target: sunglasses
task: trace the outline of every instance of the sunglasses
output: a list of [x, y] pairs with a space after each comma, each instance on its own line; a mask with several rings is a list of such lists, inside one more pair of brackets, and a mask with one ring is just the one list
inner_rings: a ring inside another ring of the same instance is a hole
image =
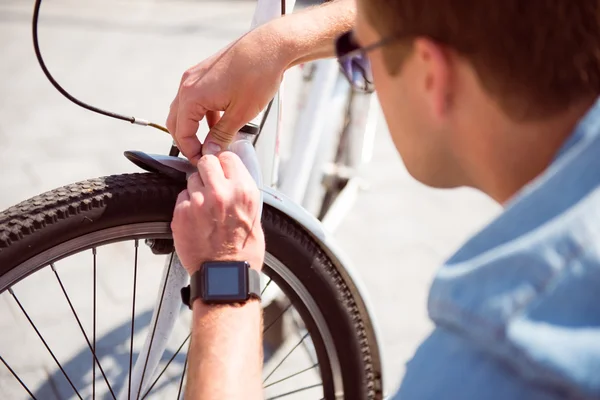
[[385, 38], [375, 43], [365, 47], [361, 47], [355, 40], [353, 31], [351, 30], [339, 36], [335, 43], [336, 55], [342, 71], [354, 89], [364, 92], [372, 92], [374, 88], [371, 66], [367, 53], [377, 48], [386, 45], [399, 37], [393, 37]]

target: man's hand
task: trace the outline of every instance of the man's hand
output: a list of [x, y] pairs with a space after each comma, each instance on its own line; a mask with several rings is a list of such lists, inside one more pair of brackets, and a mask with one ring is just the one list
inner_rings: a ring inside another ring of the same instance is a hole
[[181, 192], [177, 200], [171, 225], [176, 251], [183, 265], [191, 276], [205, 261], [231, 260], [247, 261], [257, 270], [261, 270], [265, 248], [264, 234], [257, 215], [260, 198], [258, 189], [249, 173], [238, 156], [230, 152], [222, 152], [218, 156], [210, 155], [202, 157], [198, 163], [198, 172], [190, 176], [187, 189]]
[[[194, 163], [198, 161], [201, 154], [215, 154], [226, 148], [240, 128], [257, 116], [275, 94], [280, 84], [289, 62], [287, 55], [274, 31], [267, 26], [262, 26], [246, 35], [208, 59], [189, 69], [183, 75], [177, 95], [172, 103], [166, 125], [182, 153]], [[205, 116], [211, 128], [203, 147], [196, 136], [200, 122]], [[224, 110], [223, 117], [219, 115]]]
[[[167, 127], [181, 151], [191, 162], [196, 163], [202, 154], [214, 154], [226, 149], [239, 129], [258, 115], [275, 95], [287, 68], [300, 63], [334, 55], [334, 39], [352, 26], [354, 20], [355, 0], [339, 0], [273, 20], [253, 30], [208, 59], [189, 69], [183, 74], [177, 94], [171, 105], [167, 123]], [[196, 136], [200, 121], [205, 117], [211, 129], [203, 146]]]

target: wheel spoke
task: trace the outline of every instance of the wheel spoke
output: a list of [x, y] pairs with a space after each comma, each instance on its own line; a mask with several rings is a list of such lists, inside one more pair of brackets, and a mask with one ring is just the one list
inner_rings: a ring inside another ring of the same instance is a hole
[[286, 312], [291, 308], [292, 304], [293, 303], [290, 303], [281, 311], [279, 315], [264, 328], [263, 333], [264, 334], [282, 317], [285, 313]]
[[64, 295], [73, 314], [82, 333], [91, 352], [92, 352], [93, 358], [98, 365], [100, 371], [104, 379], [113, 398], [116, 400], [116, 397], [101, 365], [96, 356], [95, 349], [93, 349], [88, 337], [85, 332], [85, 331], [68, 295], [64, 286], [56, 269], [54, 264], [50, 264], [51, 268], [53, 271], [56, 277]]
[[320, 384], [316, 384], [307, 386], [291, 391], [275, 396], [265, 399], [268, 400], [273, 400], [278, 399], [307, 390], [318, 387], [323, 386], [323, 383], [318, 383]]
[[0, 354], [0, 360], [6, 367], [14, 377], [28, 393], [34, 400], [36, 400], [36, 398], [28, 388], [25, 384], [14, 371], [3, 358]]
[[183, 370], [179, 386], [177, 400], [178, 400], [181, 398], [181, 394], [186, 371], [188, 362], [189, 351], [189, 347], [188, 346], [188, 351], [186, 355], [186, 359], [185, 361]]
[[304, 340], [309, 336], [309, 333], [306, 333], [301, 339], [285, 356], [277, 365], [268, 375], [263, 381], [263, 385], [269, 378], [269, 377], [273, 375], [273, 374], [283, 363], [292, 353], [297, 347], [301, 345]]
[[277, 381], [271, 383], [263, 387], [266, 388], [267, 388], [274, 385], [289, 379], [296, 376], [313, 369], [317, 367], [320, 364], [316, 363], [310, 367], [304, 369], [288, 376]]
[[265, 286], [262, 290], [261, 292], [261, 296], [262, 296], [268, 287], [271, 283], [272, 282], [272, 278], [271, 277]]
[[135, 241], [135, 252], [134, 265], [133, 288], [133, 292], [132, 311], [131, 322], [130, 345], [129, 365], [128, 384], [128, 400], [130, 399], [131, 393], [131, 376], [132, 372], [133, 350], [133, 341], [135, 321], [135, 304], [136, 298], [137, 276], [138, 252], [138, 248], [139, 244], [137, 238]]
[[[309, 345], [307, 342], [303, 342], [303, 347], [308, 357], [313, 363], [317, 363], [317, 359], [313, 356], [313, 354], [309, 349]], [[295, 326], [297, 331], [299, 332], [303, 329], [300, 325], [297, 320], [293, 315], [292, 317], [292, 321]]]
[[62, 366], [53, 353], [45, 340], [31, 319], [26, 311], [23, 307], [12, 289], [13, 288], [8, 288], [9, 293], [10, 293], [23, 313], [38, 336], [59, 368], [75, 392], [78, 398], [82, 400], [81, 396], [70, 379]]
[[[97, 272], [97, 252], [95, 246], [92, 250], [93, 258], [93, 352], [95, 355], [96, 349], [96, 302], [97, 298], [96, 294], [97, 284], [96, 286]], [[96, 370], [96, 366], [95, 359], [93, 359], [92, 387], [92, 398], [95, 399], [95, 386]]]
[[[157, 324], [154, 324], [151, 336], [147, 355], [145, 361], [139, 386], [138, 391], [137, 399], [139, 399], [146, 371], [149, 358], [149, 355], [151, 352], [152, 345], [156, 330]], [[160, 310], [161, 310], [165, 292], [174, 256], [174, 253], [171, 253], [170, 259], [161, 295], [157, 312], [156, 321], [158, 321], [160, 314]]]
[[179, 347], [175, 353], [169, 360], [163, 369], [154, 381], [150, 387], [142, 398], [142, 400], [147, 396], [167, 369], [171, 363], [179, 353], [183, 347], [191, 337], [191, 332], [182, 343]]

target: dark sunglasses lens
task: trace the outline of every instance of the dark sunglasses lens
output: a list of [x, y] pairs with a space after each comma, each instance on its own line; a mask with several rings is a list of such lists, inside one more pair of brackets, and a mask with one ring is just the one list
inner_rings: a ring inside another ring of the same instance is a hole
[[353, 87], [362, 91], [372, 91], [374, 88], [370, 63], [367, 57], [361, 53], [350, 56], [344, 59], [340, 60], [341, 67], [343, 72], [349, 80]]

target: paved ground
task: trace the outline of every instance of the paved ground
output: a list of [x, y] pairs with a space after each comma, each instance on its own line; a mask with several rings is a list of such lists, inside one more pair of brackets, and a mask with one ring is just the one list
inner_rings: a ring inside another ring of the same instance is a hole
[[[177, 1], [89, 0], [85, 4], [72, 0], [55, 0], [44, 3], [41, 22], [41, 45], [49, 66], [60, 82], [81, 98], [98, 105], [145, 118], [163, 122], [181, 74], [186, 68], [212, 53], [246, 30], [253, 10], [253, 2], [248, 0], [181, 0]], [[374, 160], [365, 173], [372, 187], [360, 195], [356, 205], [336, 233], [342, 248], [349, 254], [369, 289], [380, 325], [389, 389], [397, 385], [407, 361], [430, 329], [425, 310], [426, 293], [436, 266], [472, 233], [500, 210], [489, 199], [470, 190], [437, 191], [423, 187], [408, 176], [382, 122], [378, 132]], [[148, 129], [130, 126], [79, 109], [60, 96], [44, 78], [34, 58], [30, 36], [31, 3], [20, 0], [0, 0], [0, 186], [0, 210], [43, 191], [86, 178], [135, 170], [121, 155], [124, 150], [136, 148], [151, 152], [165, 152], [170, 142], [167, 137]], [[43, 369], [38, 366], [42, 349], [7, 293], [0, 295], [0, 352], [38, 393], [58, 393], [60, 397], [69, 395], [67, 383], [58, 380], [51, 360], [45, 359]], [[81, 366], [92, 361], [84, 355], [85, 342], [74, 351], [68, 345], [68, 333], [77, 333], [77, 326], [67, 327], [62, 323], [69, 313], [67, 305], [39, 307], [39, 299], [60, 289], [40, 282], [56, 278], [49, 272], [15, 291], [24, 295], [23, 304], [35, 309], [32, 316], [61, 351], [58, 358], [71, 361], [65, 369], [78, 377], [78, 385], [89, 381], [92, 372]], [[125, 291], [131, 287], [131, 276], [123, 276], [116, 282], [100, 276], [99, 296], [103, 305], [98, 314], [111, 315], [112, 324], [98, 326], [100, 349], [126, 351], [129, 325], [128, 309], [116, 307], [129, 301]], [[82, 278], [73, 272], [79, 261], [75, 260], [59, 268], [72, 297], [89, 300], [88, 277]], [[0, 398], [26, 398], [5, 369], [0, 367]], [[139, 310], [149, 310], [156, 281], [154, 276], [142, 284]], [[131, 261], [133, 248], [112, 248], [105, 254]], [[106, 266], [106, 273], [118, 274], [116, 261]], [[139, 326], [147, 323], [149, 316], [147, 312], [135, 323]], [[117, 354], [112, 362], [118, 366], [127, 361]], [[119, 377], [120, 368], [111, 368], [111, 380]], [[185, 320], [176, 335], [185, 335]], [[92, 306], [84, 302], [81, 311], [89, 310]], [[92, 324], [87, 315], [81, 323]], [[90, 259], [80, 259], [88, 265]]]

